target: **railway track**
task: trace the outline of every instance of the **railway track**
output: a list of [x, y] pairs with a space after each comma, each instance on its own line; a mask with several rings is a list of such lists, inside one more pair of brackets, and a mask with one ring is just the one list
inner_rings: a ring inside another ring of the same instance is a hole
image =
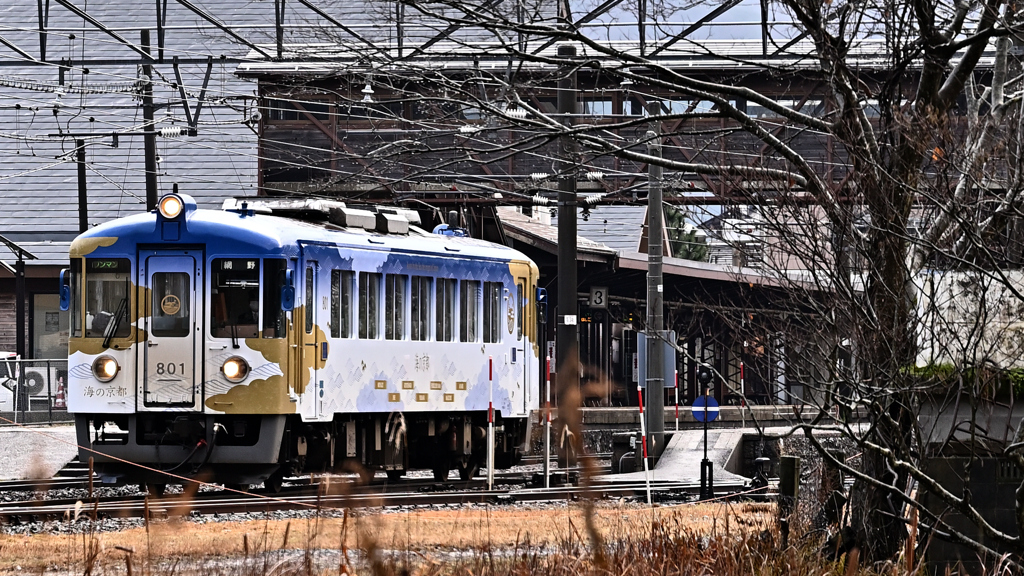
[[[54, 478], [38, 479], [10, 480], [0, 481], [0, 492], [24, 491], [35, 492], [62, 489], [87, 489], [89, 485], [89, 478], [88, 465], [74, 460], [61, 469]], [[520, 465], [539, 465], [543, 463], [543, 456], [524, 456]], [[610, 452], [590, 455], [598, 459], [606, 459], [610, 458]], [[93, 485], [97, 487], [109, 486], [101, 483], [98, 476], [93, 476]], [[297, 480], [293, 483], [309, 484], [308, 480]], [[556, 465], [556, 459], [553, 454], [551, 460], [552, 466]], [[575, 467], [568, 471], [576, 471]], [[499, 474], [496, 478], [503, 476]]]
[[[579, 499], [585, 492], [581, 487], [570, 485], [534, 488], [537, 472], [503, 472], [495, 475], [494, 483], [503, 489], [486, 490], [486, 479], [478, 477], [472, 480], [437, 482], [430, 478], [405, 478], [397, 482], [376, 482], [362, 486], [355, 484], [352, 478], [334, 476], [321, 483], [309, 478], [296, 478], [287, 483], [281, 493], [237, 492], [227, 490], [173, 495], [156, 498], [141, 494], [103, 497], [87, 497], [9, 502], [0, 505], [0, 524], [17, 524], [45, 520], [57, 520], [85, 515], [94, 518], [141, 518], [148, 514], [151, 519], [177, 516], [265, 512], [286, 510], [437, 506], [476, 504], [508, 504]], [[87, 489], [89, 478], [79, 477], [0, 482], [0, 492], [18, 490], [36, 493], [68, 488]], [[592, 498], [622, 498], [645, 497], [647, 488], [644, 482], [628, 483], [609, 482], [592, 486], [589, 490]], [[700, 485], [686, 482], [671, 483], [659, 482], [650, 487], [656, 500], [676, 500], [698, 494]], [[740, 485], [730, 486], [717, 484], [718, 493], [738, 492], [744, 488]], [[573, 477], [578, 468], [556, 470], [560, 478]]]
[[[273, 496], [219, 492], [184, 496], [170, 496], [156, 499], [143, 496], [98, 498], [91, 502], [64, 500], [13, 503], [0, 506], [0, 522], [17, 524], [28, 522], [76, 517], [76, 504], [79, 513], [95, 518], [140, 518], [148, 514], [150, 518], [165, 518], [175, 516], [266, 512], [288, 510], [332, 510], [350, 508], [424, 507], [428, 506], [482, 504], [508, 505], [518, 503], [573, 500], [583, 496], [584, 489], [574, 486], [543, 488], [515, 488], [498, 490], [474, 489], [436, 483], [430, 490], [408, 491], [406, 485], [398, 485], [395, 492], [375, 486], [342, 494], [280, 494]], [[643, 483], [614, 484], [590, 487], [590, 496], [597, 499], [642, 497], [647, 489]], [[687, 498], [699, 491], [699, 486], [691, 483], [662, 483], [652, 488], [660, 500]], [[719, 491], [740, 490], [742, 486], [715, 486]]]

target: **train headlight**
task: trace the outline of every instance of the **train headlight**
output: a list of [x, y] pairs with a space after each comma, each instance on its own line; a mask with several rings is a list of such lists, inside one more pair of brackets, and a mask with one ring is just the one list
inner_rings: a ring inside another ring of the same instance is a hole
[[99, 357], [94, 361], [92, 369], [95, 376], [100, 382], [110, 382], [116, 376], [120, 369], [116, 360], [109, 356], [104, 355]]
[[183, 207], [183, 202], [181, 198], [173, 194], [171, 194], [161, 199], [159, 203], [159, 210], [165, 219], [174, 219], [182, 213]]
[[227, 379], [232, 382], [240, 382], [246, 378], [249, 372], [249, 366], [243, 358], [234, 355], [223, 363], [221, 370]]

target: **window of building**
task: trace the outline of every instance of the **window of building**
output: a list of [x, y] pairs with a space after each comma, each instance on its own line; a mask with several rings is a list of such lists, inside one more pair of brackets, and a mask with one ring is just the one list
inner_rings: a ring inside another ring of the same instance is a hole
[[405, 339], [405, 325], [406, 291], [407, 275], [388, 274], [385, 279], [385, 338], [389, 340], [400, 340]]
[[377, 339], [379, 335], [379, 306], [381, 275], [377, 273], [359, 272], [359, 316], [358, 337], [365, 339]]
[[212, 261], [210, 328], [212, 337], [227, 338], [253, 338], [257, 336], [259, 323], [260, 263], [259, 259], [239, 258], [219, 258]]
[[595, 115], [604, 116], [613, 114], [613, 106], [612, 99], [607, 97], [583, 97], [579, 102], [579, 113], [586, 115]]
[[453, 341], [454, 337], [454, 307], [456, 287], [456, 281], [453, 279], [438, 278], [436, 282], [436, 339], [439, 341]]
[[480, 292], [480, 281], [465, 280], [462, 283], [460, 295], [460, 341], [465, 342], [475, 342], [479, 340]]
[[336, 338], [351, 338], [352, 283], [353, 273], [349, 271], [333, 270], [331, 285], [331, 337]]
[[431, 277], [413, 276], [411, 282], [410, 302], [411, 306], [411, 339], [417, 341], [424, 341], [429, 340], [429, 318], [431, 283]]
[[501, 306], [502, 284], [495, 282], [483, 282], [483, 338], [485, 343], [497, 343], [501, 341]]
[[330, 121], [331, 109], [331, 102], [319, 100], [301, 99], [267, 99], [264, 108], [267, 121], [308, 121], [308, 117], [294, 104], [296, 103], [312, 116], [322, 122]]
[[38, 359], [66, 359], [68, 355], [69, 315], [60, 310], [60, 299], [58, 294], [34, 294], [32, 302], [32, 357]]
[[123, 338], [129, 336], [131, 307], [130, 296], [130, 277], [131, 267], [128, 259], [86, 259], [85, 305], [85, 338], [105, 338], [109, 328], [114, 338]]

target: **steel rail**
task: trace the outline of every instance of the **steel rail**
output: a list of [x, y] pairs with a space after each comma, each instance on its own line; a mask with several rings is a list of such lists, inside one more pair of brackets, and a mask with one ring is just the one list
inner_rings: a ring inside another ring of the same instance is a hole
[[[161, 498], [148, 498], [144, 496], [95, 499], [92, 503], [67, 500], [15, 503], [0, 505], [0, 522], [16, 523], [76, 516], [76, 506], [79, 515], [98, 518], [140, 518], [148, 511], [150, 518], [163, 518], [172, 516], [247, 513], [293, 510], [327, 511], [354, 508], [374, 508], [444, 506], [475, 504], [505, 505], [519, 503], [568, 500], [639, 497], [647, 490], [642, 482], [610, 485], [606, 484], [588, 487], [568, 486], [548, 488], [528, 488], [497, 490], [456, 490], [405, 492], [381, 492], [366, 491], [343, 494], [306, 494], [267, 497], [259, 495], [214, 493], [191, 496], [172, 496]], [[661, 499], [687, 497], [698, 494], [701, 486], [694, 482], [664, 482], [652, 487]], [[723, 492], [738, 492], [744, 488], [739, 484], [720, 484], [715, 487]], [[352, 486], [344, 485], [338, 488], [346, 489]]]

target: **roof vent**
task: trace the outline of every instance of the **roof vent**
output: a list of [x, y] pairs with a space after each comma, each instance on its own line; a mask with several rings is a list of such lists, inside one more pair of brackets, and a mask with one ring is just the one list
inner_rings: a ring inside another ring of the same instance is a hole
[[329, 212], [329, 222], [343, 227], [360, 228], [371, 231], [376, 229], [377, 223], [375, 215], [370, 211], [340, 207], [332, 207]]
[[396, 214], [391, 214], [380, 212], [376, 214], [376, 231], [387, 234], [408, 234], [409, 230], [409, 222], [404, 218]]

